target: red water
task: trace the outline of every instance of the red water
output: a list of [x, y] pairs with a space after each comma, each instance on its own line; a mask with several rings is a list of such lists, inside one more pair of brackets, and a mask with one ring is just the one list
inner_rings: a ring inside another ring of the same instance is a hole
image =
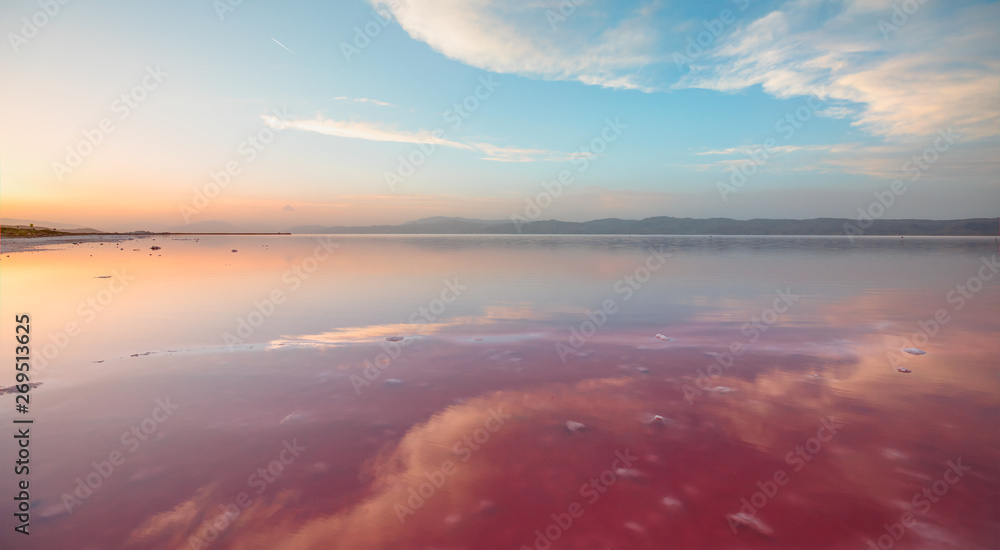
[[[720, 273], [717, 265], [751, 256], [744, 246], [711, 255], [675, 249], [672, 265], [624, 304], [611, 285], [647, 257], [641, 250], [614, 251], [603, 247], [482, 245], [506, 255], [512, 267], [491, 272], [466, 262], [468, 248], [348, 240], [337, 268], [326, 266], [281, 308], [247, 343], [255, 347], [227, 353], [219, 337], [276, 283], [285, 266], [272, 266], [263, 250], [242, 273], [275, 275], [258, 289], [244, 292], [243, 275], [185, 277], [172, 268], [135, 263], [142, 277], [43, 372], [35, 396], [31, 536], [11, 535], [10, 519], [4, 519], [3, 548], [345, 548], [510, 549], [585, 548], [871, 548], [996, 548], [1000, 543], [998, 380], [1000, 295], [991, 281], [959, 310], [945, 298], [950, 288], [974, 275], [984, 250], [968, 245], [880, 253], [866, 250], [838, 254], [854, 271], [818, 275], [828, 259], [804, 255], [801, 243], [759, 253], [765, 257], [739, 276]], [[343, 309], [345, 304], [401, 294], [396, 275], [369, 262], [392, 255], [421, 282], [395, 315]], [[556, 350], [605, 298], [617, 299], [622, 308], [564, 364]], [[470, 288], [432, 323], [408, 324], [409, 314], [438, 295], [441, 280], [454, 274]], [[752, 343], [741, 327], [774, 303], [775, 289], [788, 287], [802, 296]], [[406, 345], [371, 384], [354, 391], [366, 363], [385, 349], [384, 337], [399, 334]], [[132, 451], [122, 433], [152, 416], [158, 401], [177, 405]], [[928, 355], [911, 357], [898, 351], [941, 308], [950, 319], [920, 346]], [[125, 457], [85, 498], [74, 489], [116, 450]], [[5, 260], [5, 276], [41, 269], [61, 251]], [[155, 289], [197, 284], [189, 295], [175, 294], [176, 306], [142, 312], [143, 300], [159, 301]], [[699, 380], [715, 359], [737, 341], [747, 350], [719, 375]], [[186, 314], [216, 347], [205, 346], [172, 322]], [[224, 316], [211, 313], [227, 300], [226, 287], [242, 289]], [[131, 316], [134, 330], [112, 315], [114, 305]], [[4, 322], [10, 309], [31, 310], [31, 304], [3, 305]], [[890, 355], [914, 372], [897, 373]], [[530, 263], [548, 255], [558, 267]], [[6, 423], [12, 402], [0, 397]], [[414, 267], [424, 253], [434, 267]], [[516, 290], [537, 277], [536, 290]], [[674, 339], [667, 344], [652, 337], [659, 332]], [[345, 322], [372, 315], [380, 322]], [[540, 288], [553, 294], [525, 299]], [[257, 471], [272, 466], [267, 482]], [[961, 477], [946, 470], [961, 463]], [[2, 488], [13, 495], [7, 474]]]

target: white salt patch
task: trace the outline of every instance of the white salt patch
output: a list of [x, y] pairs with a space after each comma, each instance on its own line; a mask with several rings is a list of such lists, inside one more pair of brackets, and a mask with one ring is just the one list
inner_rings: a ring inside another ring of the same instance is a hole
[[566, 427], [571, 433], [575, 433], [586, 428], [585, 424], [569, 420], [565, 423]]
[[770, 527], [757, 517], [751, 516], [742, 512], [734, 514], [727, 514], [727, 519], [736, 524], [744, 526], [766, 536], [772, 536], [774, 532]]
[[682, 502], [679, 499], [669, 496], [662, 498], [661, 503], [672, 511], [679, 511], [683, 506]]
[[626, 528], [637, 533], [645, 533], [645, 529], [637, 523], [632, 521], [630, 521], [623, 524]]
[[670, 424], [674, 423], [674, 421], [657, 414], [647, 414], [643, 416], [642, 421], [645, 424]]
[[301, 420], [305, 417], [305, 413], [299, 410], [297, 410], [283, 418], [280, 422], [280, 424], [285, 424], [291, 422], [295, 422]]
[[895, 449], [889, 448], [885, 448], [882, 453], [885, 458], [891, 460], [899, 460], [908, 458], [908, 455], [902, 452]]

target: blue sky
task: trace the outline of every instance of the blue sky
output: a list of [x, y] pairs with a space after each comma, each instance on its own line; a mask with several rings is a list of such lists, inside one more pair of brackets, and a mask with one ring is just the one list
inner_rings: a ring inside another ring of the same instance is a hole
[[[447, 215], [499, 219], [525, 213], [527, 201], [544, 201], [537, 219], [639, 218], [656, 215], [747, 218], [855, 217], [897, 178], [908, 183], [884, 218], [954, 218], [996, 216], [1000, 202], [997, 150], [1000, 127], [1000, 4], [993, 2], [896, 0], [675, 2], [419, 0], [313, 2], [183, 1], [85, 3], [72, 0], [42, 18], [46, 2], [3, 3], [0, 14], [7, 43], [0, 54], [5, 82], [0, 92], [0, 204], [3, 217], [51, 220], [110, 229], [161, 228], [219, 219], [245, 227], [280, 230], [298, 224], [346, 225], [401, 222], [425, 216]], [[574, 180], [549, 201], [537, 195], [564, 170]], [[92, 148], [79, 145], [106, 118], [115, 125]], [[234, 162], [239, 172], [214, 194], [212, 179]], [[134, 96], [127, 118], [112, 105], [124, 93]], [[732, 186], [734, 168], [750, 174], [740, 187]], [[252, 134], [270, 138], [267, 144], [247, 145]], [[419, 161], [412, 171], [400, 165], [405, 156]], [[934, 159], [914, 169], [913, 155]], [[71, 166], [72, 150], [87, 153]], [[144, 77], [151, 72], [164, 75], [159, 83]], [[455, 105], [473, 107], [460, 116]]]

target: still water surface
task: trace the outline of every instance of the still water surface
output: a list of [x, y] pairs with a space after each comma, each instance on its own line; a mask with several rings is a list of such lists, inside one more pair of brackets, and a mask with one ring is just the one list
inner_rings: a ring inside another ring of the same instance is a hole
[[[881, 238], [498, 236], [383, 236], [161, 237], [71, 244], [6, 254], [1, 258], [1, 334], [13, 335], [15, 314], [30, 313], [33, 343], [32, 433], [32, 536], [13, 535], [5, 519], [4, 548], [432, 549], [663, 548], [996, 548], [1000, 545], [1000, 416], [1000, 294], [993, 269], [998, 247], [992, 238]], [[0, 396], [0, 421], [11, 426], [13, 395]], [[13, 475], [0, 479], [5, 502], [14, 494]], [[13, 364], [14, 347], [4, 335], [3, 364]], [[4, 435], [3, 463], [12, 465], [15, 452]]]

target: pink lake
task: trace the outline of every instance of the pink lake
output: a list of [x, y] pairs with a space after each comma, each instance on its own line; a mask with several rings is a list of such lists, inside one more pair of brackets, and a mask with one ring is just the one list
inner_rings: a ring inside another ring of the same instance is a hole
[[[693, 237], [493, 236], [158, 237], [57, 244], [9, 254], [3, 242], [0, 317], [4, 365], [14, 364], [15, 315], [30, 314], [32, 344], [31, 439], [31, 536], [12, 535], [14, 429], [2, 439], [3, 548], [146, 549], [853, 549], [993, 549], [1000, 546], [1000, 292], [993, 270], [999, 253], [994, 238]], [[13, 427], [14, 395], [0, 395], [0, 421]], [[13, 386], [14, 368], [7, 368], [0, 385]]]

